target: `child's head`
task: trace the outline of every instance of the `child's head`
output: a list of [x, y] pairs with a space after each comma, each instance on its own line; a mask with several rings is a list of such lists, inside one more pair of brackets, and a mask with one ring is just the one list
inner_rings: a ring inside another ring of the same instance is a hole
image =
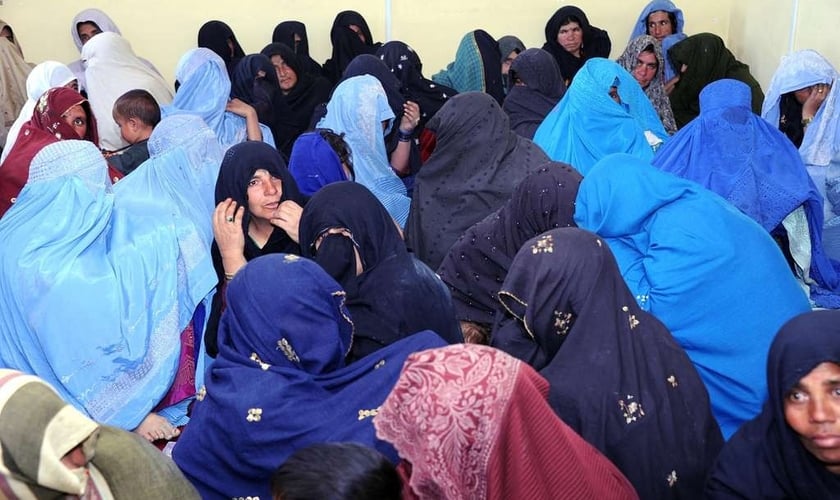
[[153, 129], [161, 120], [160, 107], [155, 99], [148, 91], [141, 89], [135, 89], [127, 92], [118, 98], [114, 105], [112, 113], [114, 119], [120, 128], [121, 136], [126, 142], [133, 144], [149, 138]]

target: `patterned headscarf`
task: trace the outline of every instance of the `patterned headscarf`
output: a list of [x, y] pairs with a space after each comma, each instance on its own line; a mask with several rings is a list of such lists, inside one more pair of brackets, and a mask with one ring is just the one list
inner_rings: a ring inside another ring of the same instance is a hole
[[656, 74], [652, 81], [643, 89], [660, 118], [667, 133], [672, 135], [677, 129], [670, 102], [664, 88], [663, 72], [666, 65], [661, 45], [654, 37], [647, 35], [640, 35], [629, 43], [623, 54], [616, 60], [631, 76], [637, 64], [638, 55], [651, 45], [657, 60], [658, 66]]

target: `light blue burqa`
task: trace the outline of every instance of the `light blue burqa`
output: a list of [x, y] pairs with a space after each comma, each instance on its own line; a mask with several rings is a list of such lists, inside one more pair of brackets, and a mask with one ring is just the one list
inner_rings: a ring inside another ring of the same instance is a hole
[[639, 36], [647, 33], [647, 18], [652, 12], [663, 11], [673, 13], [676, 19], [676, 25], [673, 34], [662, 40], [662, 51], [666, 62], [664, 70], [663, 79], [666, 82], [674, 77], [678, 74], [676, 70], [672, 65], [668, 57], [668, 49], [675, 44], [687, 37], [684, 31], [685, 26], [684, 13], [670, 0], [653, 0], [642, 10], [634, 26], [628, 43], [632, 41]]
[[180, 334], [192, 318], [197, 305], [217, 284], [210, 256], [210, 215], [198, 189], [216, 175], [212, 169], [193, 168], [180, 148], [150, 159], [112, 188], [104, 160], [94, 144], [84, 141], [61, 141], [45, 147], [32, 162], [29, 180], [17, 201], [0, 222], [0, 334], [0, 365], [40, 376], [59, 391], [61, 397], [98, 422], [133, 430], [166, 394], [174, 379], [180, 351]]
[[[645, 130], [664, 142], [669, 137], [656, 111], [635, 78], [615, 62], [602, 58], [594, 58], [587, 61], [575, 77], [563, 98], [546, 117], [535, 133], [533, 141], [541, 147], [552, 160], [569, 163], [584, 176], [597, 161], [611, 153], [628, 153], [647, 161], [653, 158], [653, 150], [646, 137]], [[611, 86], [616, 86], [622, 102], [617, 104], [609, 95]]]
[[764, 229], [725, 200], [695, 183], [658, 170], [643, 160], [624, 154], [615, 154], [602, 160], [583, 178], [576, 202], [575, 222], [581, 227], [595, 232], [605, 238], [614, 254], [627, 284], [642, 308], [652, 313], [666, 325], [694, 363], [709, 392], [713, 412], [726, 439], [742, 424], [759, 413], [767, 394], [765, 374], [767, 353], [777, 331], [789, 318], [811, 309], [807, 297], [795, 279], [776, 244]]

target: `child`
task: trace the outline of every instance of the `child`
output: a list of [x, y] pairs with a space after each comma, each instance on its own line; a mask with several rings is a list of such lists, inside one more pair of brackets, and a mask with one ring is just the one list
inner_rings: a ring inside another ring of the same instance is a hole
[[122, 176], [128, 175], [149, 157], [147, 142], [154, 128], [161, 120], [160, 107], [154, 98], [148, 91], [141, 89], [135, 89], [127, 92], [118, 98], [115, 103], [112, 111], [113, 117], [120, 128], [121, 137], [131, 145], [112, 154], [107, 158], [110, 166]]

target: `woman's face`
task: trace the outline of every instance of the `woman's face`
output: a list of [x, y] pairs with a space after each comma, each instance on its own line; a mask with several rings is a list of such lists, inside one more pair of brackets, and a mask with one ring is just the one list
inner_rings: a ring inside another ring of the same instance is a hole
[[510, 52], [507, 56], [502, 63], [502, 75], [508, 75], [511, 64], [515, 60], [519, 53], [515, 50]]
[[87, 134], [88, 120], [87, 115], [84, 109], [80, 104], [76, 104], [67, 110], [62, 116], [65, 122], [72, 127], [78, 136], [79, 139], [84, 139]]
[[283, 59], [281, 55], [271, 55], [271, 61], [275, 67], [281, 90], [284, 94], [288, 94], [296, 85], [298, 81], [298, 77], [296, 73]]
[[617, 103], [620, 104], [622, 102], [616, 86], [611, 86], [608, 93], [609, 97]]
[[271, 219], [280, 204], [283, 192], [282, 180], [273, 176], [265, 169], [257, 169], [254, 173], [248, 184], [246, 194], [248, 202], [248, 208], [252, 217], [267, 220]]
[[804, 448], [820, 461], [833, 473], [840, 474], [840, 365], [832, 362], [823, 362], [814, 368], [789, 391], [784, 400], [784, 413], [787, 424], [797, 433]]
[[86, 44], [90, 39], [102, 32], [98, 26], [94, 23], [89, 21], [87, 22], [82, 22], [77, 25], [77, 32], [81, 41], [82, 45]]
[[647, 21], [647, 31], [650, 36], [652, 36], [661, 42], [665, 38], [674, 33], [674, 27], [667, 12], [663, 11], [657, 11], [649, 14]]
[[583, 39], [582, 29], [577, 22], [572, 21], [560, 27], [557, 36], [557, 41], [564, 49], [579, 58]]
[[647, 88], [656, 75], [658, 68], [658, 61], [654, 53], [650, 52], [640, 52], [637, 58], [634, 70], [633, 70], [632, 74], [643, 89]]

